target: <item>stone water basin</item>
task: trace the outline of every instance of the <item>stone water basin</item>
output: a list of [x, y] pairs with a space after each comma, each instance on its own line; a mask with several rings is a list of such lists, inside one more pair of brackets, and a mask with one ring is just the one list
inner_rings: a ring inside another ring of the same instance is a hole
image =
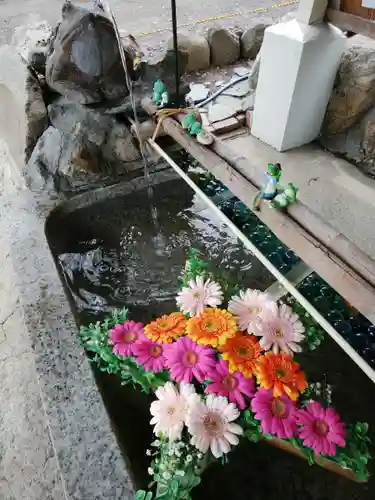
[[[131, 318], [145, 322], [161, 314], [175, 310], [175, 297], [178, 286], [178, 277], [191, 247], [199, 248], [205, 258], [226, 269], [232, 279], [247, 287], [265, 289], [274, 281], [267, 270], [242, 246], [201, 202], [197, 200], [190, 188], [169, 170], [152, 175], [153, 193], [148, 189], [145, 179], [136, 179], [128, 183], [78, 196], [53, 211], [46, 222], [46, 235], [78, 327], [102, 319], [112, 308], [125, 306], [129, 308]], [[290, 500], [318, 500], [369, 499], [374, 497], [375, 486], [372, 480], [367, 484], [356, 484], [318, 467], [310, 467], [302, 460], [263, 443], [253, 444], [244, 442], [229, 455], [229, 462], [224, 468], [219, 464], [213, 466], [205, 473], [203, 482], [193, 493], [193, 499], [228, 499], [234, 496], [238, 499], [269, 500], [283, 495]], [[116, 376], [101, 373], [92, 365], [98, 387], [105, 405], [125, 461], [131, 471], [136, 488], [146, 488], [149, 481], [147, 474], [148, 458], [145, 453], [152, 439], [149, 410], [150, 397], [136, 389], [122, 386]], [[368, 402], [374, 396], [374, 385], [328, 337], [314, 354], [306, 354], [302, 362], [311, 380], [321, 380], [324, 373], [333, 387], [334, 404], [347, 422], [367, 421], [372, 425], [374, 412]]]

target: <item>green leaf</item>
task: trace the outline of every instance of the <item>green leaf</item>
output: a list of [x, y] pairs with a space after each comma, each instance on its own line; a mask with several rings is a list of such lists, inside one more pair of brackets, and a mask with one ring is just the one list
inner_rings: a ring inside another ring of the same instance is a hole
[[113, 311], [112, 315], [108, 317], [101, 323], [91, 324], [87, 327], [82, 327], [79, 334], [82, 344], [92, 357], [92, 362], [96, 363], [100, 371], [118, 375], [122, 381], [122, 386], [130, 383], [139, 385], [145, 393], [149, 393], [169, 380], [169, 374], [165, 371], [160, 374], [147, 373], [143, 366], [137, 364], [134, 358], [125, 358], [113, 353], [113, 346], [109, 341], [109, 330], [117, 324], [122, 323], [127, 319], [127, 309], [123, 309]]
[[146, 496], [147, 492], [142, 490], [138, 490], [135, 495], [135, 500], [146, 500], [147, 497]]
[[169, 484], [169, 491], [171, 495], [176, 497], [177, 499], [177, 496], [179, 488], [179, 483], [177, 479], [173, 479]]

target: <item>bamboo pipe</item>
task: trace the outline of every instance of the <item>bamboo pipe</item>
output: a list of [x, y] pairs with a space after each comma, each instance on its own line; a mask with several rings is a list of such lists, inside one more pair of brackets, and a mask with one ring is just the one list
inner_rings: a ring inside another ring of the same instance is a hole
[[151, 139], [147, 140], [154, 149], [178, 174], [214, 212], [219, 218], [245, 246], [268, 270], [277, 280], [304, 308], [315, 320], [331, 337], [370, 379], [375, 384], [375, 372], [352, 347], [347, 341], [345, 341], [331, 325], [289, 281], [286, 277], [281, 274], [278, 270], [264, 255], [238, 228], [192, 180], [166, 153], [166, 152]]
[[[306, 264], [314, 270], [349, 302], [354, 307], [373, 323], [375, 322], [375, 288], [358, 272], [303, 227], [291, 218], [288, 213], [275, 210], [264, 204], [261, 211], [255, 213], [274, 233], [277, 237], [300, 256]], [[258, 190], [256, 186], [211, 149], [202, 146], [185, 132], [177, 121], [169, 117], [163, 119], [162, 125], [165, 132], [169, 135], [204, 166], [211, 173], [232, 191], [232, 193], [251, 209], [251, 203]], [[145, 110], [151, 115], [155, 114], [157, 109], [149, 99], [145, 99], [141, 102]], [[221, 141], [216, 139], [213, 146], [222, 145]], [[324, 227], [329, 232], [330, 226], [324, 223]], [[345, 239], [348, 245], [355, 247]], [[358, 248], [358, 256], [361, 251]]]
[[[167, 162], [196, 193], [218, 216], [232, 231], [242, 242], [265, 266], [276, 278], [302, 305], [327, 332], [340, 346], [360, 367], [369, 376], [374, 383], [375, 381], [375, 373], [358, 355], [354, 350], [313, 307], [294, 287], [246, 237], [200, 189], [180, 167], [151, 139], [147, 141], [161, 157], [164, 158]], [[315, 463], [330, 471], [356, 482], [360, 482], [353, 471], [342, 467], [338, 464], [327, 459], [315, 455]], [[273, 446], [281, 449], [302, 458], [306, 459], [305, 455], [297, 448], [285, 441], [275, 438], [267, 439], [263, 439]]]

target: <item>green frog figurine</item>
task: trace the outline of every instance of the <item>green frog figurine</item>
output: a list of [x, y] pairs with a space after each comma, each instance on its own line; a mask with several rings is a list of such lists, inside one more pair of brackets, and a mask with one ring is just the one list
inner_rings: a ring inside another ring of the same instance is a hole
[[152, 99], [154, 104], [159, 107], [165, 106], [168, 102], [169, 97], [164, 84], [162, 81], [158, 79], [155, 83], [153, 87], [153, 97]]
[[259, 191], [254, 198], [253, 205], [253, 210], [259, 210], [259, 206], [261, 199], [269, 200], [269, 201], [274, 199], [278, 193], [278, 188], [281, 175], [281, 167], [280, 163], [269, 163], [267, 167], [266, 177], [266, 181], [263, 187]]
[[287, 183], [289, 184], [271, 200], [270, 203], [273, 208], [280, 209], [284, 209], [293, 204], [297, 202], [297, 196], [298, 188], [291, 183]]
[[185, 130], [188, 130], [189, 134], [196, 137], [197, 141], [204, 145], [208, 146], [213, 143], [213, 138], [211, 134], [206, 133], [203, 129], [201, 123], [197, 119], [197, 115], [193, 112], [186, 115], [182, 122], [182, 125]]

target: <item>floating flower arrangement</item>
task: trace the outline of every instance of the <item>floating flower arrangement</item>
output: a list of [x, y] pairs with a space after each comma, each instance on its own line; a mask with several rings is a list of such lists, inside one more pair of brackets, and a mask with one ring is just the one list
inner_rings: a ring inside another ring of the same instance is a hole
[[225, 463], [227, 455], [243, 438], [254, 442], [265, 438], [272, 444], [297, 453], [308, 459], [309, 463], [325, 466], [330, 462], [330, 468], [359, 481], [368, 480], [367, 463], [370, 458], [368, 448], [367, 423], [345, 424], [331, 404], [330, 386], [309, 382], [297, 359], [300, 351], [313, 350], [322, 342], [324, 333], [299, 304], [289, 299], [280, 304], [274, 301], [265, 293], [255, 290], [240, 290], [221, 277], [210, 272], [208, 263], [200, 259], [197, 251], [193, 250], [182, 274], [182, 286], [176, 297], [177, 310], [145, 324], [127, 318], [127, 310], [117, 311], [102, 323], [81, 328], [81, 338], [93, 361], [104, 371], [117, 374], [123, 382], [137, 384], [145, 391], [155, 393], [155, 398], [150, 407], [150, 421], [156, 438], [147, 453], [152, 459], [149, 470], [152, 491], [137, 491], [136, 500], [154, 499], [175, 500], [191, 498], [191, 490], [200, 483], [203, 472], [213, 460], [221, 459]]

